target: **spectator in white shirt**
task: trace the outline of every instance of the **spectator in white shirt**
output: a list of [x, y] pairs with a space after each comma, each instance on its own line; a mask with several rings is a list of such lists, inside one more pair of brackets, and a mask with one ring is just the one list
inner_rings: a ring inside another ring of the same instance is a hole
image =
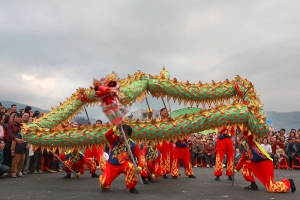
[[272, 148], [270, 144], [268, 144], [268, 139], [266, 138], [264, 138], [262, 142], [263, 142], [261, 145], [267, 153], [271, 154], [272, 152]]
[[268, 140], [269, 139], [265, 138], [262, 140], [262, 144], [261, 145], [263, 148], [270, 156], [273, 160], [274, 166], [275, 164], [274, 154], [272, 152], [272, 148], [270, 144], [268, 144]]

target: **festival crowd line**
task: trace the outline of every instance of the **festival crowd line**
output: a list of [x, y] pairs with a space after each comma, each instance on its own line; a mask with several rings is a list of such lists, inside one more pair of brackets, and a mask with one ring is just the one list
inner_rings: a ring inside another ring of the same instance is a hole
[[[99, 178], [96, 172], [96, 166], [100, 166], [104, 174], [100, 178], [100, 186], [104, 190], [108, 189], [114, 179], [121, 173], [127, 173], [126, 177], [134, 179], [136, 171], [126, 172], [123, 168], [118, 166], [123, 166], [127, 169], [130, 165], [125, 159], [120, 158], [118, 152], [125, 148], [122, 144], [122, 137], [115, 134], [117, 130], [113, 129], [109, 131], [105, 135], [110, 146], [101, 151], [94, 149], [83, 153], [77, 148], [64, 152], [51, 152], [43, 151], [39, 148], [34, 150], [31, 145], [24, 140], [20, 130], [23, 123], [29, 123], [41, 116], [39, 111], [33, 111], [30, 106], [17, 110], [17, 106], [14, 104], [9, 108], [4, 108], [0, 102], [0, 178], [12, 177], [13, 178], [22, 177], [27, 174], [41, 174], [45, 171], [52, 173], [60, 172], [65, 169], [67, 175], [63, 178], [70, 178], [72, 173], [77, 177], [83, 174], [86, 169], [90, 170], [91, 177]], [[220, 132], [212, 132], [206, 135], [199, 133], [192, 134], [183, 141], [173, 141], [161, 148], [159, 144], [155, 143], [141, 144], [136, 145], [134, 142], [131, 144], [132, 150], [139, 163], [147, 162], [147, 170], [142, 166], [138, 166], [137, 173], [141, 175], [143, 183], [147, 184], [151, 181], [161, 177], [165, 179], [170, 178], [166, 175], [171, 174], [172, 178], [177, 179], [180, 175], [178, 169], [179, 165], [183, 166], [185, 171], [185, 175], [191, 178], [196, 178], [193, 174], [193, 168], [202, 167], [215, 168], [216, 162], [216, 145], [220, 136]], [[292, 165], [299, 166], [300, 148], [300, 130], [293, 129], [289, 132], [282, 128], [279, 132], [272, 131], [266, 136], [259, 141], [260, 145], [270, 156], [273, 160], [274, 169], [283, 162], [287, 163], [290, 170]], [[237, 138], [234, 161], [234, 167], [238, 162], [242, 154], [241, 143], [238, 135]], [[125, 179], [127, 188], [133, 193], [139, 193], [135, 188], [135, 184]], [[132, 130], [129, 126], [123, 125], [123, 129], [129, 138]], [[77, 121], [69, 123], [74, 129], [80, 125]], [[165, 109], [161, 109], [161, 118], [167, 115]], [[223, 168], [226, 168], [226, 154], [223, 159]], [[172, 156], [163, 152], [167, 150], [171, 151]], [[43, 167], [45, 159], [48, 162], [47, 167]], [[96, 124], [101, 125], [102, 121], [97, 119]], [[102, 160], [98, 160], [100, 151]], [[101, 181], [107, 175], [106, 181]], [[165, 160], [171, 160], [168, 164]], [[141, 156], [141, 152], [145, 159]]]

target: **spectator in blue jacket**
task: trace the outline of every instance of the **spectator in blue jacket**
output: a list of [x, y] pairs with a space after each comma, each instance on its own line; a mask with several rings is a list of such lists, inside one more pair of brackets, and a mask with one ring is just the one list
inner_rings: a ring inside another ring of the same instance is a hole
[[5, 143], [3, 139], [0, 139], [0, 178], [4, 178], [5, 177], [5, 173], [8, 173], [10, 170], [11, 169], [7, 166], [2, 164], [3, 160], [3, 152], [4, 152], [3, 150], [5, 146]]

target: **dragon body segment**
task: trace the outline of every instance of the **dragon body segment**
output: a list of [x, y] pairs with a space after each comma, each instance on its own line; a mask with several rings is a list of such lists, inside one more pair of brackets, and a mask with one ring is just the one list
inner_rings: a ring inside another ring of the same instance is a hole
[[[155, 140], [160, 141], [181, 138], [191, 133], [199, 132], [208, 129], [214, 129], [223, 126], [236, 125], [242, 130], [247, 129], [250, 133], [260, 137], [268, 134], [268, 129], [264, 112], [263, 107], [251, 82], [238, 76], [233, 81], [225, 80], [227, 81], [217, 83], [213, 80], [211, 84], [204, 84], [200, 82], [198, 84], [178, 82], [176, 78], [170, 81], [170, 74], [164, 68], [158, 76], [148, 75], [139, 71], [133, 75], [126, 78], [117, 80], [119, 87], [120, 98], [119, 100], [122, 105], [130, 105], [137, 100], [142, 102], [148, 93], [157, 98], [166, 97], [169, 102], [172, 99], [180, 104], [202, 107], [192, 113], [181, 111], [184, 114], [165, 120], [150, 120], [152, 121], [127, 120], [123, 122], [133, 127], [133, 138], [136, 140]], [[77, 114], [82, 111], [83, 106], [93, 106], [101, 103], [92, 87], [90, 88], [79, 88], [71, 97], [47, 114], [29, 124], [24, 124], [22, 131], [25, 136], [27, 141], [36, 147], [40, 147], [48, 149], [53, 148], [66, 148], [76, 146], [80, 146], [83, 148], [89, 148], [93, 145], [104, 145], [106, 142], [104, 134], [112, 125], [107, 124], [100, 126], [81, 126], [77, 128], [72, 128], [68, 126], [67, 121], [73, 118]]]

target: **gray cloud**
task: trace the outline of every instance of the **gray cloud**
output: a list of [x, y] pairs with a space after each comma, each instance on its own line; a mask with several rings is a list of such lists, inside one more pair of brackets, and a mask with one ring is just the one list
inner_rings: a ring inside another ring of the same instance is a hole
[[300, 80], [298, 77], [300, 70], [300, 40], [297, 38], [292, 40], [280, 42], [274, 44], [261, 47], [245, 51], [237, 55], [233, 55], [214, 68], [214, 70], [219, 71], [221, 66], [225, 69], [222, 76], [229, 76], [233, 74], [238, 74], [245, 77], [253, 83], [257, 91], [261, 95], [261, 99], [264, 104], [264, 108], [269, 111], [293, 111], [300, 108], [297, 103], [299, 99], [299, 90]]
[[[92, 83], [93, 78], [100, 78], [113, 71], [117, 72], [121, 78], [140, 70], [150, 74], [158, 74], [164, 65], [170, 72], [172, 78], [176, 77], [180, 81], [201, 82], [221, 81], [234, 78], [238, 74], [252, 81], [261, 97], [266, 110], [283, 111], [291, 111], [300, 110], [299, 99], [299, 55], [300, 29], [298, 25], [300, 18], [299, 7], [300, 3], [296, 1], [285, 2], [281, 1], [251, 1], [246, 2], [228, 1], [109, 1], [53, 1], [49, 2], [31, 1], [0, 1], [0, 68], [7, 74], [0, 79], [1, 87], [1, 100], [13, 100], [22, 103], [32, 101], [32, 104], [45, 109], [55, 106], [69, 96], [79, 87], [89, 87]], [[163, 107], [161, 101], [149, 98], [151, 106], [157, 108]], [[97, 117], [102, 110], [89, 109], [90, 115]], [[147, 105], [138, 103], [132, 109], [136, 109]], [[172, 109], [179, 108], [177, 104], [171, 104]]]

